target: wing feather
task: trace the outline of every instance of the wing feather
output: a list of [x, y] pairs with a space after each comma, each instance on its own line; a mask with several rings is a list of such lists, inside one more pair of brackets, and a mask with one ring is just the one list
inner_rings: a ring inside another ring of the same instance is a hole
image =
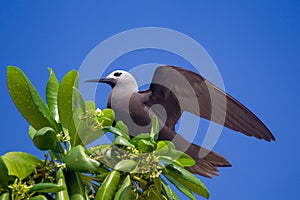
[[166, 125], [173, 130], [183, 111], [189, 112], [206, 119], [211, 120], [226, 127], [249, 136], [253, 136], [260, 139], [264, 139], [268, 141], [275, 140], [275, 138], [271, 132], [259, 118], [237, 100], [198, 74], [182, 68], [171, 66], [161, 66], [156, 69], [150, 87], [152, 94], [149, 99], [148, 106], [159, 104], [164, 107], [168, 115]]

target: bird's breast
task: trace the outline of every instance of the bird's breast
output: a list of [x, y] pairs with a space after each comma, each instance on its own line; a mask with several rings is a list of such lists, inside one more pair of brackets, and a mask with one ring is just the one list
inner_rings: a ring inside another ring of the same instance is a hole
[[111, 92], [108, 103], [108, 107], [112, 108], [114, 110], [115, 114], [115, 120], [116, 122], [120, 120], [124, 122], [129, 128], [130, 132], [131, 135], [135, 135], [144, 132], [149, 132], [151, 128], [151, 119], [149, 115], [149, 109], [144, 103], [139, 93], [135, 93], [124, 95], [126, 94], [120, 95], [112, 93]]

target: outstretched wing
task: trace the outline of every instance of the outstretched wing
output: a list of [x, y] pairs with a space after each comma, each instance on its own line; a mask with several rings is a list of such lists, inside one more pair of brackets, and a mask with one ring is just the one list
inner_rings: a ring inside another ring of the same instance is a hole
[[149, 107], [156, 104], [162, 105], [165, 109], [167, 116], [165, 125], [174, 130], [175, 125], [180, 117], [183, 111], [189, 112], [201, 117], [215, 122], [231, 129], [245, 134], [249, 136], [254, 136], [260, 139], [264, 139], [268, 141], [275, 140], [275, 138], [270, 131], [258, 117], [238, 101], [228, 94], [217, 87], [201, 76], [191, 71], [172, 66], [161, 66], [156, 69], [150, 87], [152, 93], [147, 103]]

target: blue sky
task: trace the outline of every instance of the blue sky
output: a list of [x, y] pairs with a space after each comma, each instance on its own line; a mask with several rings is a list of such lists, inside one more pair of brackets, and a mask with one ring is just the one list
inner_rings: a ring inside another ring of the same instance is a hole
[[[277, 140], [271, 143], [248, 137], [225, 128], [214, 150], [228, 158], [234, 167], [220, 169], [221, 176], [211, 179], [201, 178], [211, 193], [211, 200], [229, 199], [231, 200], [300, 199], [299, 187], [300, 183], [298, 149], [300, 137], [298, 128], [300, 107], [299, 83], [300, 79], [300, 2], [296, 0], [261, 0], [243, 1], [233, 0], [223, 1], [219, 0], [177, 1], [84, 1], [80, 3], [75, 1], [13, 1], [0, 1], [0, 58], [1, 126], [0, 155], [10, 151], [25, 151], [40, 156], [27, 135], [27, 123], [18, 112], [11, 101], [6, 87], [5, 76], [6, 66], [11, 65], [20, 66], [43, 96], [48, 74], [48, 67], [52, 67], [60, 79], [71, 69], [78, 69], [87, 55], [101, 42], [113, 35], [126, 30], [141, 27], [160, 27], [172, 29], [188, 35], [203, 46], [215, 62], [222, 76], [227, 92], [241, 101], [262, 119], [274, 134]], [[163, 52], [149, 50], [122, 56], [107, 69], [106, 73], [118, 68], [125, 69], [145, 63], [166, 63], [189, 68], [190, 66], [183, 60]], [[99, 107], [104, 108], [109, 87], [100, 85], [97, 91]]]

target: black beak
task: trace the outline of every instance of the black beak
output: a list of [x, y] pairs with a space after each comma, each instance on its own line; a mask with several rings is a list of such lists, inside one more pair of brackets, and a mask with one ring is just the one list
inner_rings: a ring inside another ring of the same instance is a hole
[[86, 82], [99, 82], [108, 84], [112, 87], [114, 87], [115, 86], [117, 81], [115, 80], [117, 79], [109, 78], [101, 78], [99, 79], [94, 79], [84, 81]]

